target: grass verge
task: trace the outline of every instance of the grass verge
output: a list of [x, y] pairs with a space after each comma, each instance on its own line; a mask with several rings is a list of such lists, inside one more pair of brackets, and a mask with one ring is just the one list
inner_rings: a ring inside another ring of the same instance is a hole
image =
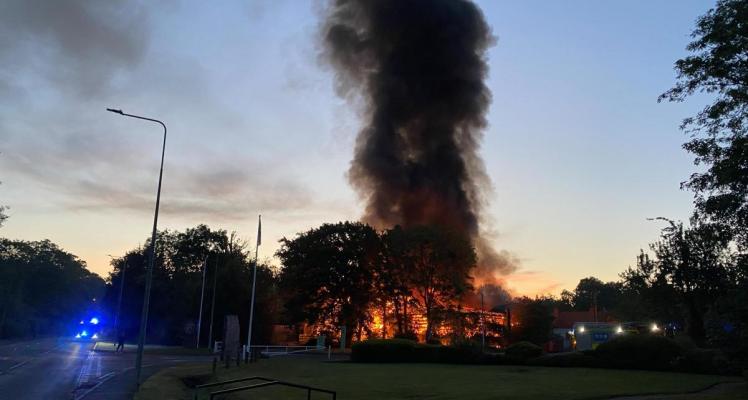
[[[187, 348], [179, 346], [146, 345], [144, 348], [144, 353], [156, 355], [200, 355], [204, 356], [209, 354], [208, 350], [203, 348], [204, 349]], [[99, 352], [115, 352], [116, 347], [116, 343], [107, 341], [99, 341], [94, 344], [93, 350]], [[135, 353], [137, 350], [137, 344], [125, 344], [124, 348], [124, 352], [131, 353]]]
[[[363, 364], [344, 362], [326, 362], [305, 358], [276, 358], [245, 366], [226, 369], [219, 367], [216, 379], [223, 380], [256, 375], [279, 379], [337, 391], [339, 400], [402, 399], [436, 399], [440, 400], [459, 399], [483, 400], [502, 398], [523, 400], [602, 399], [614, 396], [659, 393], [681, 393], [700, 390], [719, 382], [735, 382], [740, 378], [662, 372], [621, 370], [532, 367], [431, 364]], [[182, 381], [186, 378], [210, 374], [210, 365], [190, 365], [171, 368], [160, 372], [145, 382], [135, 400], [191, 399], [194, 393]], [[305, 398], [306, 392], [277, 387], [268, 387], [249, 392], [252, 399]], [[318, 393], [313, 399], [330, 398]], [[249, 394], [232, 398], [251, 398]], [[726, 399], [741, 399], [741, 397], [722, 397]], [[200, 398], [207, 398], [207, 393], [203, 393]]]

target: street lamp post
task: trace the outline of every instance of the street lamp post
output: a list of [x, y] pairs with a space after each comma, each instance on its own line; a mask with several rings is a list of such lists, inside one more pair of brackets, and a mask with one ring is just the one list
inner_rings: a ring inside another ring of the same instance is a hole
[[161, 192], [167, 128], [165, 124], [160, 120], [124, 113], [123, 110], [107, 108], [108, 111], [125, 116], [157, 123], [162, 126], [164, 131], [157, 194], [151, 240], [149, 251], [148, 266], [146, 273], [146, 279], [138, 342], [138, 347], [136, 359], [136, 388], [139, 388], [141, 375], [143, 351], [147, 325], [152, 276], [154, 266], [157, 226]]
[[212, 296], [212, 300], [210, 316], [209, 334], [208, 347], [212, 352], [213, 346], [213, 335], [214, 315], [215, 305], [216, 291], [218, 268], [218, 259], [216, 258], [215, 266], [214, 271], [214, 276]]
[[202, 281], [200, 302], [198, 323], [197, 325], [197, 329], [196, 348], [199, 348], [201, 331], [201, 327], [202, 319], [204, 298], [205, 286], [205, 281], [207, 268], [207, 264], [208, 256], [206, 256], [204, 262], [203, 266]]

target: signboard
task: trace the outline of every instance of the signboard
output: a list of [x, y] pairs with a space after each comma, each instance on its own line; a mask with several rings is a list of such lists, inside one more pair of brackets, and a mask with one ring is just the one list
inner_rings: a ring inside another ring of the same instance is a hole
[[239, 353], [240, 339], [240, 329], [237, 315], [226, 315], [224, 321], [223, 355], [227, 361], [233, 357], [237, 357]]
[[595, 332], [592, 334], [593, 340], [594, 341], [599, 342], [603, 342], [608, 341], [609, 337], [609, 333], [605, 332]]

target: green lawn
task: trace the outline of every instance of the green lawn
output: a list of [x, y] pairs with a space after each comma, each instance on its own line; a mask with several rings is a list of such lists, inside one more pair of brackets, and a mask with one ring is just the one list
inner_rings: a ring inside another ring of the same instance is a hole
[[[144, 352], [148, 354], [179, 355], [209, 355], [209, 351], [206, 349], [187, 348], [180, 346], [144, 345]], [[103, 352], [114, 352], [116, 348], [116, 343], [107, 341], [97, 341], [94, 346], [94, 351]], [[137, 351], [137, 344], [125, 344], [124, 348], [124, 352], [133, 353]]]
[[[440, 364], [361, 364], [342, 362], [327, 362], [295, 358], [277, 358], [226, 370], [219, 366], [218, 380], [259, 375], [338, 391], [338, 400], [359, 399], [433, 399], [437, 400], [456, 399], [480, 400], [485, 399], [603, 399], [614, 395], [660, 393], [681, 393], [703, 389], [715, 383], [740, 380], [740, 378], [641, 371], [505, 366], [467, 366]], [[192, 366], [176, 367], [162, 371], [144, 383], [136, 400], [191, 399], [193, 392], [182, 383], [181, 378], [209, 374], [211, 366]], [[273, 387], [256, 390], [235, 399], [304, 399], [307, 395], [304, 391]], [[312, 399], [326, 399], [331, 397], [316, 393]], [[729, 396], [724, 399], [738, 399], [741, 397]]]

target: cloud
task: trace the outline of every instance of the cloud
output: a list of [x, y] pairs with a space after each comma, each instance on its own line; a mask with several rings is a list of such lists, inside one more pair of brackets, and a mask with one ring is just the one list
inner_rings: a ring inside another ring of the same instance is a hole
[[242, 218], [257, 211], [296, 210], [314, 206], [309, 190], [293, 178], [284, 176], [279, 161], [257, 161], [247, 158], [237, 140], [246, 136], [240, 114], [228, 110], [221, 95], [216, 95], [208, 81], [209, 72], [199, 61], [162, 51], [155, 58], [148, 54], [152, 33], [151, 15], [155, 6], [123, 1], [39, 1], [9, 0], [0, 4], [0, 150], [4, 154], [0, 161], [3, 178], [18, 183], [12, 190], [36, 193], [20, 198], [70, 210], [152, 213], [157, 180], [160, 133], [157, 128], [106, 113], [104, 107], [112, 106], [163, 118], [170, 127], [162, 196], [162, 213], [217, 221]]
[[122, 0], [95, 1], [81, 0], [53, 1], [6, 0], [0, 7], [0, 92], [22, 87], [24, 83], [14, 80], [21, 71], [32, 71], [38, 77], [65, 91], [85, 95], [97, 94], [108, 87], [114, 75], [139, 64], [147, 50], [150, 34], [150, 19], [144, 8], [139, 4]]
[[[122, 149], [139, 147], [131, 141], [115, 138], [111, 143], [99, 136], [85, 133], [40, 137], [25, 137], [12, 143], [12, 150], [1, 160], [5, 173], [17, 176], [27, 185], [42, 188], [71, 210], [118, 210], [147, 213], [152, 212], [157, 180], [158, 164], [149, 159], [144, 162], [136, 153]], [[223, 160], [219, 157], [210, 157], [210, 162], [205, 161], [193, 166], [178, 162], [165, 164], [162, 213], [192, 217], [209, 217], [215, 220], [228, 220], [242, 218], [257, 210], [278, 210], [301, 209], [312, 204], [311, 195], [306, 188], [291, 180], [269, 174], [256, 173], [260, 166], [247, 160]]]

